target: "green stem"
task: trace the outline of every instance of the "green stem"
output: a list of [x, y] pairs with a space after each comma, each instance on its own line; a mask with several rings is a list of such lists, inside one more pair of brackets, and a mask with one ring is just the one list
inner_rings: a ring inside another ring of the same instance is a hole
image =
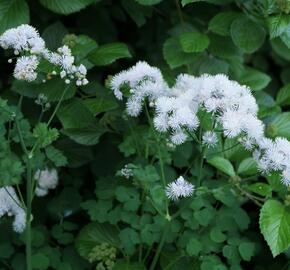
[[27, 221], [26, 228], [26, 260], [27, 270], [31, 270], [32, 269], [31, 260], [32, 251], [31, 244], [31, 224], [32, 204], [32, 184], [31, 186], [32, 178], [32, 173], [31, 160], [28, 156], [27, 159], [27, 180], [26, 184], [27, 200], [27, 206], [26, 217]]
[[166, 226], [164, 230], [160, 241], [158, 246], [154, 257], [149, 270], [154, 270], [158, 261], [159, 257], [165, 242], [165, 238], [168, 231], [168, 228], [169, 224], [166, 224]]

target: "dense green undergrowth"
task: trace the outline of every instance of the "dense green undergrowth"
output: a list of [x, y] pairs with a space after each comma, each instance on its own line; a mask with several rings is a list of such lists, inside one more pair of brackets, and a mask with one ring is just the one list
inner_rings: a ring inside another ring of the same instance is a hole
[[[152, 126], [152, 111], [148, 103], [139, 118], [130, 117], [125, 110], [125, 102], [116, 100], [110, 87], [112, 76], [142, 60], [160, 69], [169, 84], [173, 85], [177, 74], [186, 73], [196, 76], [222, 73], [243, 85], [249, 86], [259, 106], [258, 116], [266, 124], [266, 135], [270, 138], [281, 136], [290, 140], [290, 114], [288, 110], [290, 103], [290, 3], [286, 0], [181, 0], [42, 0], [36, 1], [14, 0], [0, 0], [0, 33], [22, 24], [31, 24], [37, 29], [49, 49], [54, 50], [63, 45], [68, 45], [77, 63], [85, 65], [88, 70], [88, 84], [84, 86], [67, 85], [60, 77], [54, 75], [48, 62], [40, 62], [38, 79], [30, 83], [16, 80], [13, 76], [13, 67], [6, 61], [10, 58], [14, 61], [13, 52], [1, 50], [0, 80], [0, 187], [14, 186], [21, 201], [27, 201], [26, 185], [30, 170], [33, 176], [38, 169], [53, 168], [58, 172], [59, 184], [44, 197], [34, 197], [32, 202], [31, 257], [32, 269], [83, 270], [87, 269], [112, 270], [189, 270], [290, 269], [290, 197], [289, 188], [282, 184], [278, 174], [261, 175], [250, 152], [245, 150], [236, 139], [224, 138], [220, 133], [218, 145], [203, 152], [199, 143], [203, 133], [212, 123], [207, 115], [200, 115], [201, 124], [194, 137], [175, 147], [169, 142], [167, 134], [159, 134]], [[0, 218], [0, 269], [26, 270], [27, 233], [14, 233], [11, 223], [13, 218], [6, 216]], [[181, 176], [196, 186], [193, 195], [173, 202], [167, 199], [164, 187]]]

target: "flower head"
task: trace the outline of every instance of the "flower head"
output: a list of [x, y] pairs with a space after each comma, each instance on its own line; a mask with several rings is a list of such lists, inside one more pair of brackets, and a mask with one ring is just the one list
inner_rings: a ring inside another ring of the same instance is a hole
[[202, 144], [208, 147], [213, 147], [217, 144], [218, 140], [218, 138], [215, 132], [211, 131], [207, 131], [203, 134], [202, 139]]
[[0, 218], [6, 214], [9, 216], [14, 216], [15, 218], [13, 223], [13, 227], [14, 231], [19, 233], [23, 232], [26, 226], [26, 216], [25, 212], [21, 206], [20, 207], [20, 202], [13, 187], [9, 186], [4, 187], [0, 188]]
[[166, 194], [168, 198], [173, 200], [177, 200], [182, 197], [188, 197], [192, 195], [194, 191], [194, 185], [193, 185], [185, 180], [181, 175], [180, 177], [171, 183], [167, 185], [166, 190]]
[[54, 169], [49, 169], [47, 168], [43, 170], [37, 170], [34, 176], [34, 177], [37, 182], [37, 186], [35, 190], [36, 195], [40, 197], [47, 195], [49, 190], [51, 189], [55, 189], [58, 184], [58, 175], [56, 170]]

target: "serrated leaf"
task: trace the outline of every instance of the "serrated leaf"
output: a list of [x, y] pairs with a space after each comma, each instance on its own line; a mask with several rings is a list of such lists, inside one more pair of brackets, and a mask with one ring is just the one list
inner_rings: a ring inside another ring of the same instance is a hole
[[45, 149], [45, 151], [47, 156], [49, 160], [53, 162], [56, 167], [59, 167], [67, 165], [68, 162], [67, 159], [61, 151], [56, 148], [52, 146], [50, 146]]
[[275, 200], [268, 200], [261, 209], [260, 214], [260, 218], [259, 222], [261, 231], [270, 248], [273, 255], [275, 257], [282, 252], [289, 248], [290, 244], [290, 212], [288, 208], [279, 202]]
[[231, 26], [231, 36], [236, 46], [242, 49], [247, 53], [252, 53], [259, 49], [262, 45], [264, 42], [266, 34], [264, 29], [262, 27], [245, 16], [242, 16], [233, 21], [233, 22]]
[[47, 49], [48, 47], [50, 50], [54, 50], [61, 46], [63, 38], [68, 32], [66, 28], [61, 22], [58, 21], [54, 23], [49, 25], [47, 28], [45, 28], [42, 34], [42, 37], [45, 41]]
[[48, 128], [47, 124], [45, 123], [39, 123], [33, 130], [33, 137], [36, 138], [37, 142], [40, 147], [45, 147], [49, 145], [58, 138], [59, 134], [58, 130], [54, 128]]
[[50, 10], [56, 13], [61, 14], [65, 14], [65, 15], [73, 13], [81, 10], [82, 9], [83, 9], [92, 3], [96, 1], [94, 0], [39, 0], [41, 4]]
[[13, 27], [20, 26], [18, 25], [29, 23], [29, 8], [25, 0], [0, 0], [0, 34], [1, 34], [6, 30]]
[[279, 36], [289, 28], [290, 24], [290, 20], [289, 15], [284, 14], [280, 14], [278, 15], [269, 17], [267, 21], [268, 23], [269, 30], [270, 36], [271, 39]]
[[272, 189], [270, 185], [265, 183], [256, 183], [245, 186], [247, 187], [245, 188], [250, 191], [260, 195], [263, 196], [271, 196], [272, 192]]
[[215, 157], [207, 161], [210, 164], [219, 170], [232, 177], [236, 175], [235, 172], [234, 168], [230, 161], [222, 157]]
[[232, 22], [236, 19], [239, 14], [240, 13], [229, 11], [225, 11], [227, 12], [221, 12], [216, 15], [209, 21], [209, 25], [208, 26], [209, 30], [217, 34], [224, 36], [229, 36], [230, 34], [230, 29]]
[[183, 51], [187, 53], [191, 53], [195, 52], [195, 53], [204, 51], [208, 46], [210, 41], [207, 35], [197, 32], [189, 32], [185, 33], [182, 33], [179, 38], [181, 45]]
[[131, 56], [127, 46], [123, 43], [111, 43], [100, 46], [89, 55], [89, 60], [93, 62], [95, 65], [100, 66], [108, 65], [114, 62], [119, 59], [124, 58], [130, 58]]

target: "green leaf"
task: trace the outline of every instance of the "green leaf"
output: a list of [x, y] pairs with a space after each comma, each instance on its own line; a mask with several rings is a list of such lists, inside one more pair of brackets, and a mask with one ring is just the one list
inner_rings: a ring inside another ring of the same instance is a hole
[[32, 269], [34, 269], [43, 270], [48, 269], [49, 265], [49, 259], [44, 255], [40, 253], [35, 253], [37, 254], [32, 255], [31, 260], [32, 265]]
[[140, 243], [140, 238], [139, 234], [133, 229], [128, 227], [120, 231], [119, 236], [121, 240], [121, 245], [124, 249], [127, 254], [129, 255], [133, 255], [135, 251], [136, 245]]
[[62, 41], [65, 35], [69, 33], [68, 32], [66, 28], [61, 22], [58, 21], [54, 23], [49, 25], [47, 28], [45, 28], [42, 34], [42, 37], [45, 41], [46, 47], [50, 49], [50, 50], [54, 50], [61, 46], [62, 45]]
[[273, 136], [279, 136], [284, 137], [288, 139], [290, 139], [290, 124], [289, 126], [290, 120], [290, 112], [284, 112], [286, 113], [282, 113], [275, 117], [273, 121], [272, 121], [270, 125], [271, 125], [274, 132], [273, 131]]
[[[50, 102], [54, 101], [58, 101], [61, 97], [63, 93], [64, 89], [66, 89], [67, 86], [64, 81], [59, 78], [53, 78], [51, 79], [46, 81], [46, 83], [30, 83], [22, 81], [16, 80], [13, 82], [12, 86], [12, 90], [20, 94], [21, 95], [33, 98], [37, 98], [39, 94], [44, 94]], [[65, 94], [63, 99], [65, 100], [69, 99], [74, 96], [74, 95], [76, 91], [76, 86], [72, 83], [67, 90]], [[48, 71], [52, 73], [53, 70]]]
[[118, 260], [112, 269], [113, 270], [146, 270], [145, 266], [142, 263], [128, 262], [124, 260], [120, 260], [119, 262]]
[[73, 128], [63, 129], [61, 132], [67, 136], [71, 139], [80, 144], [87, 145], [94, 145], [98, 143], [100, 136], [106, 132], [106, 128], [102, 126], [98, 123], [94, 123], [86, 127], [78, 128]]
[[142, 5], [148, 6], [155, 5], [161, 2], [163, 0], [134, 0], [137, 2]]
[[39, 123], [33, 130], [33, 135], [36, 139], [39, 146], [41, 147], [45, 147], [49, 145], [58, 138], [59, 134], [58, 130], [54, 128], [48, 128], [47, 124], [45, 123]]
[[216, 15], [209, 21], [209, 25], [208, 26], [209, 30], [217, 34], [224, 36], [229, 36], [230, 34], [230, 29], [232, 22], [236, 19], [239, 14], [240, 13], [229, 11], [225, 11], [227, 12], [221, 12]]
[[290, 20], [289, 15], [283, 14], [279, 14], [281, 15], [272, 16], [268, 18], [268, 24], [270, 36], [271, 39], [279, 36], [283, 33], [289, 28], [290, 24]]
[[186, 246], [186, 250], [189, 256], [198, 256], [200, 251], [202, 250], [202, 246], [200, 242], [197, 238], [191, 238], [187, 244]]
[[56, 148], [52, 146], [50, 146], [45, 149], [45, 151], [47, 156], [49, 160], [53, 162], [56, 167], [61, 167], [67, 165], [68, 163], [67, 159], [61, 151]]
[[83, 104], [95, 115], [115, 109], [118, 107], [118, 104], [115, 99], [108, 97], [108, 95], [104, 95], [100, 96], [96, 97], [98, 98], [90, 99], [83, 100]]
[[233, 22], [231, 26], [231, 36], [236, 46], [242, 49], [247, 53], [252, 53], [254, 52], [260, 48], [264, 42], [266, 34], [264, 29], [259, 25], [248, 18], [244, 16], [242, 16], [233, 21]]
[[7, 242], [3, 242], [5, 243], [0, 243], [0, 258], [2, 259], [6, 259], [10, 258], [13, 253], [14, 253], [14, 249], [11, 243]]
[[290, 48], [288, 48], [280, 38], [276, 38], [272, 40], [271, 41], [271, 45], [276, 54], [286, 60], [290, 61]]
[[60, 107], [57, 113], [57, 115], [62, 124], [65, 130], [66, 129], [74, 129], [85, 128], [89, 126], [90, 124], [95, 123], [95, 119], [93, 115], [89, 109], [84, 105], [81, 99], [76, 99], [76, 98], [69, 101], [63, 103]]
[[41, 4], [50, 10], [56, 13], [61, 14], [65, 14], [65, 15], [73, 13], [79, 11], [94, 2], [96, 1], [94, 0], [39, 0]]
[[257, 166], [256, 161], [252, 158], [246, 158], [240, 163], [238, 168], [237, 173], [243, 175], [253, 175], [257, 174], [258, 170], [257, 171]]
[[272, 189], [270, 185], [265, 183], [259, 183], [261, 182], [252, 184], [246, 186], [246, 189], [250, 191], [258, 194], [262, 196], [271, 196], [272, 192]]
[[0, 158], [0, 187], [13, 185], [15, 184], [19, 184], [21, 180], [21, 176], [25, 169], [20, 160], [15, 156], [14, 156], [9, 155], [4, 158]]
[[226, 4], [234, 1], [232, 0], [181, 0], [182, 6], [184, 6], [190, 3], [201, 2], [206, 2], [217, 5], [221, 5]]
[[238, 248], [239, 250], [239, 252], [243, 260], [248, 261], [250, 261], [254, 254], [255, 250], [255, 244], [251, 242], [244, 242], [240, 244]]
[[215, 157], [207, 161], [210, 164], [219, 170], [232, 177], [236, 175], [235, 172], [234, 168], [230, 161], [222, 157]]
[[288, 208], [279, 202], [275, 200], [268, 200], [261, 209], [260, 214], [260, 218], [259, 222], [261, 231], [270, 248], [272, 253], [274, 257], [289, 248], [290, 244], [290, 212]]
[[276, 101], [278, 105], [289, 105], [290, 103], [290, 84], [288, 84], [284, 86], [278, 91], [276, 99]]
[[76, 58], [77, 61], [79, 61], [85, 58], [94, 50], [98, 47], [98, 45], [96, 41], [88, 36], [84, 35], [79, 35], [71, 41], [69, 40], [69, 36], [63, 40], [64, 43], [70, 45], [72, 52], [72, 53]]
[[185, 53], [182, 49], [179, 39], [175, 37], [173, 37], [166, 40], [163, 46], [163, 56], [167, 63], [172, 69], [195, 61], [195, 57], [196, 55], [192, 53], [192, 54]]
[[0, 0], [0, 34], [1, 34], [6, 30], [20, 25], [29, 23], [29, 8], [25, 0]]
[[83, 257], [87, 258], [92, 249], [97, 245], [103, 243], [107, 243], [117, 248], [119, 248], [120, 244], [120, 241], [118, 237], [118, 232], [116, 228], [109, 224], [90, 223], [90, 224], [84, 227], [79, 234], [76, 240], [76, 247], [79, 254]]
[[207, 36], [207, 35], [197, 32], [188, 32], [186, 33], [182, 33], [179, 38], [181, 45], [183, 51], [187, 53], [197, 52], [201, 52], [205, 50], [208, 47], [209, 43], [209, 39]]
[[212, 229], [211, 229], [210, 233], [210, 237], [213, 241], [217, 243], [221, 243], [225, 241], [227, 237], [226, 236], [220, 229], [221, 228], [215, 227]]
[[264, 73], [258, 70], [251, 68], [246, 68], [243, 74], [239, 80], [240, 83], [249, 86], [252, 90], [257, 91], [264, 89], [270, 82], [271, 81], [271, 77]]
[[89, 60], [90, 60], [97, 66], [101, 66], [108, 65], [114, 62], [119, 59], [124, 58], [130, 58], [131, 56], [127, 46], [123, 43], [111, 43], [100, 46], [92, 52], [89, 56]]

